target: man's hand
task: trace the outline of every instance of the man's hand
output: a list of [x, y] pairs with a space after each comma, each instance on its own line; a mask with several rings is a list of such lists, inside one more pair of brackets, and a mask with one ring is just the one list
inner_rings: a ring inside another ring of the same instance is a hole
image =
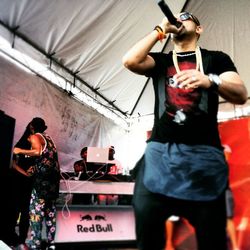
[[183, 70], [179, 73], [174, 76], [173, 78], [175, 79], [176, 83], [179, 88], [190, 89], [194, 89], [199, 87], [202, 88], [207, 88], [211, 87], [211, 83], [207, 75], [205, 75], [199, 71], [197, 70], [191, 69], [193, 70]]
[[170, 23], [169, 22], [167, 18], [165, 16], [162, 20], [161, 24], [158, 25], [161, 27], [165, 34], [170, 33], [178, 34], [181, 30], [183, 27], [183, 25], [182, 25], [178, 28], [174, 25]]

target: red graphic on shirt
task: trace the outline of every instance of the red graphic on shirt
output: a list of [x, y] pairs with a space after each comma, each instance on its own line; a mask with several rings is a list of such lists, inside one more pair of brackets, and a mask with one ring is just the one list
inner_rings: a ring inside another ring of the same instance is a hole
[[[177, 87], [170, 83], [174, 82], [173, 77], [176, 73], [175, 66], [170, 66], [172, 67], [167, 68], [166, 73], [167, 78], [165, 86], [166, 95], [166, 99], [165, 103], [166, 107], [166, 111], [171, 114], [173, 112], [178, 111], [176, 110], [181, 110], [186, 113], [195, 112], [199, 111], [198, 110], [198, 104], [200, 103], [201, 99], [201, 92], [198, 88], [196, 89], [182, 89]], [[187, 62], [178, 63], [181, 70], [190, 69], [192, 69], [196, 67], [196, 63]]]

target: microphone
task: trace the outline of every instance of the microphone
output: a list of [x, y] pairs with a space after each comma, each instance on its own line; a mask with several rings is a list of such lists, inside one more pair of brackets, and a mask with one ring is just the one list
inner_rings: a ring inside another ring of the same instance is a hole
[[168, 19], [169, 22], [174, 25], [178, 28], [182, 25], [182, 23], [177, 21], [176, 17], [174, 16], [172, 12], [168, 6], [165, 2], [164, 0], [157, 0], [157, 2], [162, 11]]

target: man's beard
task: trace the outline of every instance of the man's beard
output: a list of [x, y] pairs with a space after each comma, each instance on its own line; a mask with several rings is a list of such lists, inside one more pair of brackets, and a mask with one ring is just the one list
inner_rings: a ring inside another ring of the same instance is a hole
[[183, 29], [184, 30], [182, 30], [177, 34], [171, 34], [171, 37], [174, 42], [180, 42], [186, 40], [191, 37], [193, 36], [193, 32], [190, 32]]

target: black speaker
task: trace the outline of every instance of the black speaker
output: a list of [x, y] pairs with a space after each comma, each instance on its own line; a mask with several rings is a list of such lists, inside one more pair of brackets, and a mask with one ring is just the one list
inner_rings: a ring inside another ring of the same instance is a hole
[[10, 235], [10, 230], [8, 229], [10, 209], [11, 208], [9, 203], [12, 183], [10, 177], [10, 167], [12, 160], [12, 153], [13, 141], [15, 126], [15, 119], [7, 115], [2, 111], [0, 109], [0, 167], [0, 196], [1, 200], [0, 211], [0, 240], [7, 242]]
[[1, 147], [0, 154], [0, 176], [2, 177], [7, 173], [11, 163], [12, 155], [13, 139], [14, 135], [15, 123], [15, 119], [7, 115], [2, 111], [0, 109], [0, 139], [1, 137], [0, 143]]

